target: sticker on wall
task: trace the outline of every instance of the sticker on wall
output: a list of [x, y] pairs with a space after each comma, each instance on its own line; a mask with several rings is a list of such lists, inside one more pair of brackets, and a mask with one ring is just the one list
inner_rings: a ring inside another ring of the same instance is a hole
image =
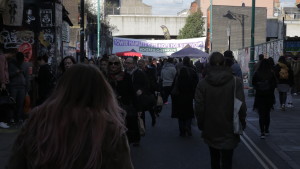
[[23, 0], [8, 0], [7, 4], [6, 5], [6, 9], [3, 15], [3, 24], [9, 26], [20, 26], [22, 25], [23, 11]]
[[40, 11], [41, 27], [51, 27], [52, 25], [52, 21], [53, 23], [52, 18], [52, 10], [50, 9], [41, 9]]

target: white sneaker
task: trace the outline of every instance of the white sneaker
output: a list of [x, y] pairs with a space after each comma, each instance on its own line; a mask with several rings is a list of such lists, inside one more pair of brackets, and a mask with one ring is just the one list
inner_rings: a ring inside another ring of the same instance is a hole
[[6, 124], [7, 123], [2, 122], [0, 122], [0, 127], [6, 129], [10, 127]]

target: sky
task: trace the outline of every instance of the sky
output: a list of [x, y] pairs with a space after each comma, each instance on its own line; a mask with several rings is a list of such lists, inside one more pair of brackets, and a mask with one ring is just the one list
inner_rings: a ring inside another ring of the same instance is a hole
[[295, 7], [296, 0], [281, 0], [281, 6], [284, 7]]
[[[152, 14], [155, 15], [177, 15], [177, 13], [185, 9], [189, 9], [191, 4], [194, 0], [142, 0], [144, 4], [151, 5], [152, 7]], [[284, 7], [295, 7], [295, 4], [296, 0], [281, 0], [281, 6]]]
[[194, 0], [142, 0], [144, 4], [151, 5], [152, 7], [152, 14], [155, 15], [177, 15], [177, 13], [185, 9], [189, 9], [191, 4]]

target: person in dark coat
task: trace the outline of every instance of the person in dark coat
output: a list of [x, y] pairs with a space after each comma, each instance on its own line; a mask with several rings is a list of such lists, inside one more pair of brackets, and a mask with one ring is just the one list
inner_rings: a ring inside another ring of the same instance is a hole
[[232, 158], [234, 149], [235, 149], [240, 141], [240, 135], [234, 134], [233, 125], [234, 95], [234, 89], [236, 86], [236, 98], [242, 101], [242, 104], [239, 113], [239, 118], [242, 125], [243, 129], [247, 126], [245, 121], [247, 108], [245, 101], [242, 80], [236, 76], [236, 84], [230, 68], [224, 66], [225, 59], [222, 54], [218, 52], [215, 52], [211, 54], [209, 61], [210, 66], [205, 79], [199, 81], [196, 89], [195, 98], [195, 112], [197, 119], [198, 127], [202, 132], [202, 137], [204, 141], [209, 147], [211, 159], [211, 169], [232, 169]]
[[28, 84], [26, 79], [28, 78], [28, 68], [26, 71], [24, 68], [24, 54], [20, 52], [17, 52], [14, 58], [11, 59], [8, 63], [9, 80], [10, 82], [8, 85], [9, 91], [12, 97], [15, 99], [16, 103], [16, 109], [14, 113], [14, 119], [11, 120], [13, 120], [17, 123], [23, 123], [24, 117], [25, 119], [24, 110], [24, 102], [27, 90]]
[[56, 78], [52, 72], [50, 65], [48, 63], [48, 57], [46, 54], [42, 56], [39, 56], [37, 59], [38, 63], [40, 66], [37, 79], [38, 87], [38, 98], [37, 105], [39, 105], [43, 103], [50, 95], [55, 86], [56, 82]]
[[172, 98], [172, 118], [177, 118], [178, 120], [180, 136], [182, 137], [187, 136], [192, 136], [191, 123], [194, 116], [193, 103], [195, 91], [198, 81], [198, 77], [196, 71], [193, 70], [190, 66], [190, 58], [188, 57], [184, 57], [183, 62], [183, 66], [179, 69], [174, 81], [173, 85], [173, 89], [171, 94]]
[[256, 109], [258, 110], [259, 118], [259, 122], [261, 134], [261, 139], [265, 139], [265, 135], [269, 135], [270, 116], [270, 112], [272, 107], [274, 103], [274, 90], [276, 87], [276, 79], [274, 74], [273, 69], [270, 63], [267, 59], [263, 59], [262, 61], [261, 59], [259, 66], [258, 66], [256, 71], [253, 76], [252, 83], [256, 91], [255, 95], [255, 99]]
[[138, 146], [140, 142], [140, 135], [138, 125], [138, 113], [136, 95], [133, 85], [131, 76], [129, 73], [125, 72], [121, 61], [117, 56], [113, 55], [112, 54], [109, 58], [108, 63], [108, 70], [107, 79], [110, 84], [112, 87], [118, 100], [120, 106], [127, 112], [126, 119], [126, 127], [128, 128], [127, 132], [127, 136], [130, 144], [132, 143], [134, 146]]
[[92, 65], [83, 64], [79, 64], [73, 66], [63, 74], [54, 91], [45, 103], [33, 109], [28, 120], [20, 132], [13, 147], [12, 153], [6, 168], [9, 169], [35, 169], [39, 168], [60, 169], [134, 169], [133, 165], [131, 161], [130, 150], [126, 136], [126, 130], [124, 117], [122, 115], [123, 110], [119, 106], [112, 89], [100, 72], [98, 68]]

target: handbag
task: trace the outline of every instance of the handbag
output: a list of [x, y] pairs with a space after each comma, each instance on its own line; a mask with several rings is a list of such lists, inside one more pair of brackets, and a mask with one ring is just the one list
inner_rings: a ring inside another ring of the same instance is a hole
[[242, 105], [242, 101], [237, 98], [236, 97], [236, 77], [234, 77], [234, 102], [233, 119], [233, 129], [234, 134], [237, 134], [242, 135], [243, 133], [243, 131], [241, 123], [239, 117], [239, 112]]
[[14, 98], [10, 96], [7, 90], [5, 89], [6, 90], [2, 90], [0, 93], [0, 106], [14, 106], [16, 103]]
[[163, 106], [163, 100], [161, 95], [158, 91], [157, 96], [156, 106]]
[[145, 136], [145, 129], [144, 122], [140, 115], [138, 117], [138, 124], [140, 136]]

